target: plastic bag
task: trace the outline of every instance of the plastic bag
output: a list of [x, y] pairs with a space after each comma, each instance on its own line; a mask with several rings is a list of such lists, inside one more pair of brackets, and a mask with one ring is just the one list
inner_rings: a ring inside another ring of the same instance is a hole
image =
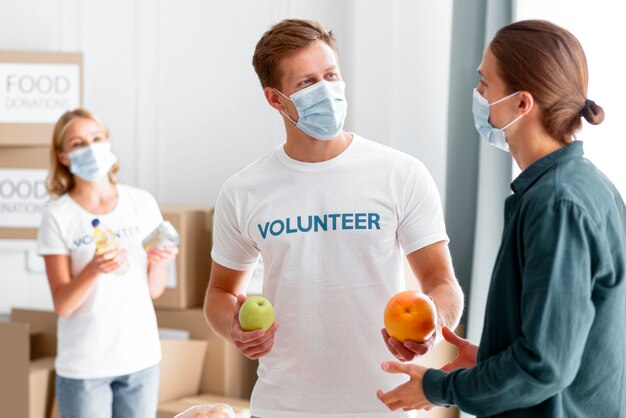
[[193, 406], [181, 413], [175, 416], [174, 418], [236, 418], [234, 410], [228, 404], [220, 403], [210, 405], [197, 405]]

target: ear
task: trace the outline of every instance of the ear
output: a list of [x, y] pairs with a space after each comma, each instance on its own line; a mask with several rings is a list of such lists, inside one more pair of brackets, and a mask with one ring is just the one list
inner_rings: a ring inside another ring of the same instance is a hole
[[59, 151], [56, 151], [57, 159], [58, 160], [60, 164], [69, 168], [70, 165], [70, 161], [68, 157], [63, 153]]
[[286, 100], [278, 93], [277, 93], [275, 89], [271, 87], [264, 87], [264, 95], [266, 99], [270, 106], [281, 112], [287, 111], [285, 107], [281, 102], [281, 100]]
[[533, 95], [526, 91], [521, 91], [519, 95], [518, 108], [520, 110], [522, 114], [526, 115], [526, 114], [530, 113], [534, 106], [534, 100]]

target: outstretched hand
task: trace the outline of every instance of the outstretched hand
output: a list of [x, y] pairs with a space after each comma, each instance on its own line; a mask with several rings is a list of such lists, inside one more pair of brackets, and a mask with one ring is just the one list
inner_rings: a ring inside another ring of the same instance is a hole
[[477, 363], [477, 356], [478, 346], [474, 344], [470, 341], [457, 336], [457, 335], [447, 327], [443, 327], [442, 333], [445, 340], [456, 346], [459, 351], [457, 357], [452, 361], [441, 368], [442, 371], [450, 372], [462, 368], [473, 368]]
[[406, 411], [414, 409], [422, 409], [429, 410], [434, 406], [426, 397], [423, 388], [423, 377], [427, 368], [416, 364], [395, 362], [383, 362], [382, 369], [389, 373], [403, 373], [408, 375], [410, 380], [387, 392], [380, 390], [377, 391], [377, 396], [389, 409], [393, 411], [401, 409]]

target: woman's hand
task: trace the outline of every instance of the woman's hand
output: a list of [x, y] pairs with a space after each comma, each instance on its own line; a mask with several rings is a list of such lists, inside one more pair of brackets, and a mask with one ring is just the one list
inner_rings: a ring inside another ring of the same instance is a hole
[[96, 253], [86, 267], [94, 274], [106, 273], [110, 273], [116, 270], [126, 262], [126, 251], [123, 249], [114, 249], [100, 254]]
[[147, 255], [148, 262], [151, 266], [162, 265], [166, 264], [175, 259], [175, 258], [179, 252], [178, 246], [169, 246], [167, 247], [163, 247], [160, 249], [153, 249], [148, 252]]
[[441, 368], [442, 371], [450, 372], [462, 368], [471, 368], [477, 365], [477, 356], [478, 346], [465, 339], [459, 337], [452, 331], [445, 326], [442, 331], [444, 339], [458, 348], [459, 352], [455, 359]]
[[274, 322], [270, 328], [266, 331], [261, 330], [245, 331], [241, 328], [239, 321], [239, 311], [246, 298], [244, 295], [238, 295], [230, 330], [230, 336], [236, 347], [247, 357], [251, 359], [256, 359], [269, 353], [273, 347], [275, 334], [278, 328], [278, 323]]
[[416, 356], [420, 356], [425, 354], [433, 348], [436, 336], [436, 332], [427, 340], [425, 342], [421, 343], [413, 341], [405, 341], [403, 344], [394, 338], [391, 338], [384, 327], [381, 331], [384, 341], [389, 351], [400, 361], [411, 361]]

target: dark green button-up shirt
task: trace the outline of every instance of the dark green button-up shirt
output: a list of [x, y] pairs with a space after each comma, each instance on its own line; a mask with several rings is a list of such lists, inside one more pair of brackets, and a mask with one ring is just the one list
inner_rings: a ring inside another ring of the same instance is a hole
[[447, 373], [431, 369], [424, 376], [424, 391], [430, 401], [439, 405], [458, 405], [462, 410], [479, 416], [509, 417], [618, 418], [626, 415], [626, 208], [618, 192], [609, 180], [589, 161], [583, 158], [583, 144], [577, 141], [550, 154], [531, 165], [512, 184], [513, 195], [506, 199], [504, 230], [490, 285], [483, 330], [476, 367]]

